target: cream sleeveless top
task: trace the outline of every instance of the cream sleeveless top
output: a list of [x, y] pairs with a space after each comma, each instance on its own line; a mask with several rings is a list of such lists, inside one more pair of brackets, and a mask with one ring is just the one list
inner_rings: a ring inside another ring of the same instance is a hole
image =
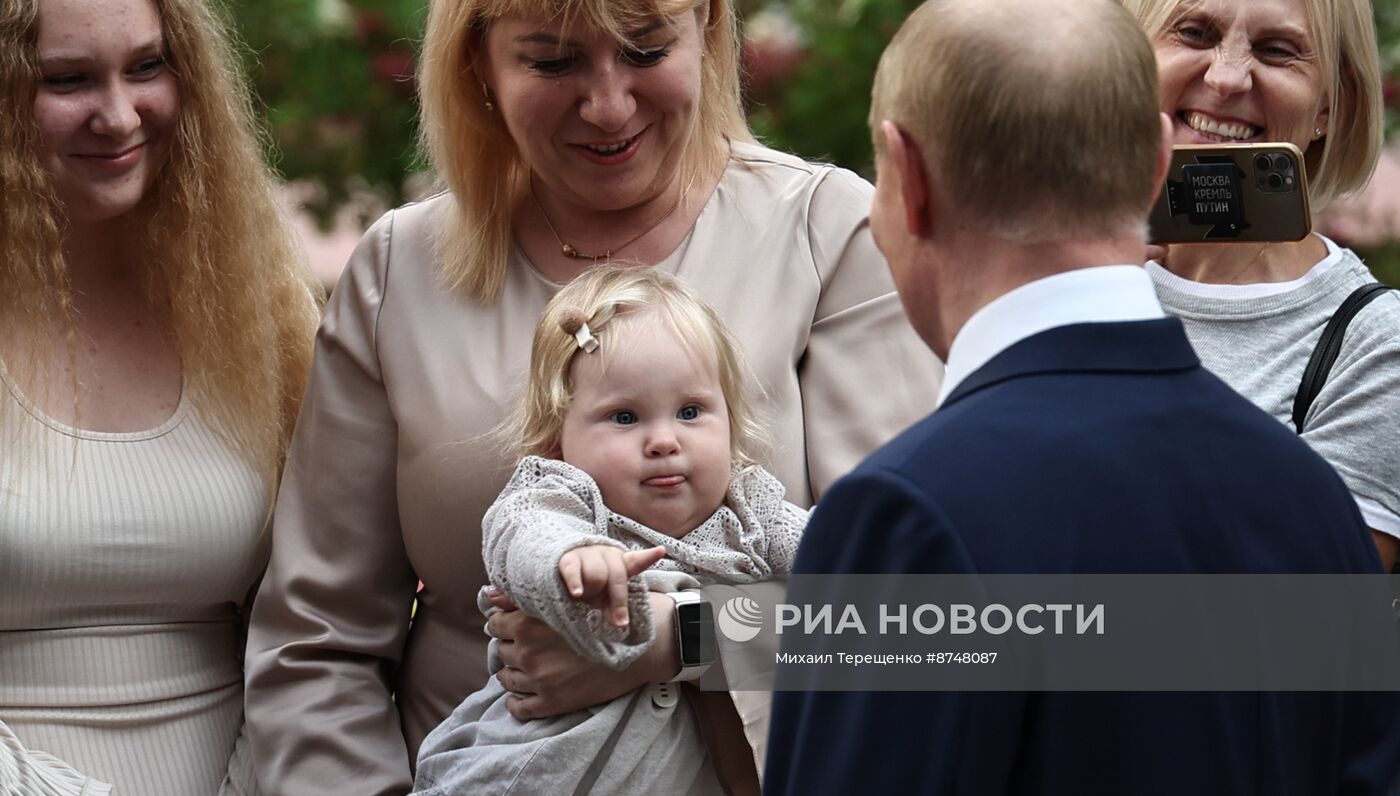
[[185, 396], [170, 419], [147, 432], [113, 433], [79, 430], [48, 417], [23, 396], [0, 367], [1, 430], [0, 467], [0, 785], [9, 777], [25, 793], [102, 793], [109, 782], [115, 794], [191, 796], [216, 793], [224, 785], [242, 724], [242, 608], [264, 563], [265, 489], [257, 472], [215, 433]]

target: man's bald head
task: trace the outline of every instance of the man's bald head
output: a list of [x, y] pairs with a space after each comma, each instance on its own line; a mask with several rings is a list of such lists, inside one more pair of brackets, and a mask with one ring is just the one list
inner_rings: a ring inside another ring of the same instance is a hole
[[876, 77], [870, 120], [879, 147], [878, 125], [892, 120], [914, 140], [948, 196], [981, 219], [985, 229], [1013, 243], [1032, 243], [1121, 235], [1142, 228], [1153, 189], [1161, 133], [1155, 59], [1149, 43], [1134, 19], [1113, 0], [927, 0], [907, 19], [883, 55]]

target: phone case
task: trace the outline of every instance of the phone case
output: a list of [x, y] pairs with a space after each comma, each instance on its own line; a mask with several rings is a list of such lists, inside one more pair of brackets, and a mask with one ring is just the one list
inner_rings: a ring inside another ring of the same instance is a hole
[[1154, 205], [1149, 220], [1150, 240], [1154, 243], [1236, 242], [1241, 241], [1274, 242], [1302, 240], [1311, 230], [1305, 171], [1301, 151], [1289, 142], [1211, 146], [1176, 146], [1164, 189]]

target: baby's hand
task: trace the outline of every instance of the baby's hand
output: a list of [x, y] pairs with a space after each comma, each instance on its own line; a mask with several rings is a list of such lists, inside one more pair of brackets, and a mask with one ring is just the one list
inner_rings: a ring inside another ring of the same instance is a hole
[[559, 560], [559, 573], [571, 597], [577, 600], [584, 600], [610, 613], [612, 623], [618, 627], [627, 627], [629, 620], [627, 604], [629, 579], [647, 569], [666, 555], [666, 548], [660, 546], [638, 551], [625, 551], [609, 545], [586, 545], [569, 550]]

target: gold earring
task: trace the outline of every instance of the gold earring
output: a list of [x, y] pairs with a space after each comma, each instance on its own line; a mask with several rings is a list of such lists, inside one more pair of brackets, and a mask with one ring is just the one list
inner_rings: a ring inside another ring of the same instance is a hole
[[483, 96], [484, 96], [484, 107], [487, 112], [494, 112], [495, 108], [494, 104], [491, 99], [489, 92], [483, 81], [480, 84]]

